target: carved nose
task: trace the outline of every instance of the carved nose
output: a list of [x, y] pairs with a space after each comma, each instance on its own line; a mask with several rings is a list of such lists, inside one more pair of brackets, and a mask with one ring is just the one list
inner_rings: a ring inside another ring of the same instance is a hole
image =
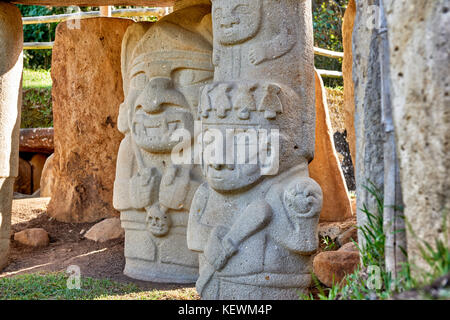
[[170, 104], [187, 108], [190, 108], [183, 94], [177, 90], [173, 88], [173, 81], [169, 78], [164, 78], [160, 77], [151, 79], [144, 90], [139, 97], [136, 103], [136, 107], [141, 107], [145, 112], [150, 113], [157, 113], [161, 112], [165, 104]]

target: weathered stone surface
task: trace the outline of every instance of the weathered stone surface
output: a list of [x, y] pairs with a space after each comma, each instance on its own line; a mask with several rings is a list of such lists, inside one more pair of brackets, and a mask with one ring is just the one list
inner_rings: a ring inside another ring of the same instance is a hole
[[40, 196], [43, 197], [50, 197], [52, 196], [52, 192], [55, 181], [54, 160], [54, 154], [52, 154], [46, 160], [42, 171], [40, 183]]
[[[379, 0], [370, 0], [366, 1], [356, 0], [356, 8], [355, 27], [353, 33], [353, 74], [355, 101], [355, 119], [356, 141], [355, 171], [357, 207], [357, 218], [359, 227], [367, 223], [367, 216], [361, 209], [365, 205], [371, 214], [378, 214], [377, 204], [375, 199], [365, 187], [383, 189], [384, 179], [384, 128], [381, 117], [381, 80], [379, 54], [379, 44], [377, 36], [378, 32], [376, 21], [378, 21], [378, 11], [373, 9], [379, 5]], [[364, 237], [360, 236], [361, 242]]]
[[352, 220], [347, 220], [349, 221], [339, 222], [323, 222], [319, 223], [318, 228], [318, 234], [320, 238], [329, 237], [332, 241], [337, 240], [337, 238], [348, 230], [354, 225], [354, 221]]
[[23, 44], [23, 36], [21, 16], [20, 12], [16, 6], [4, 2], [0, 2], [0, 46], [2, 53], [0, 57], [0, 166], [0, 270], [6, 265], [8, 256], [11, 218], [11, 205], [14, 181], [18, 174], [18, 152], [20, 120], [21, 92], [21, 85], [23, 62], [22, 48]]
[[19, 152], [28, 152], [49, 154], [53, 153], [54, 149], [54, 132], [53, 128], [27, 128], [23, 129], [20, 129], [20, 137]]
[[94, 18], [79, 20], [80, 28], [74, 28], [66, 22], [60, 23], [57, 28], [52, 60], [52, 77], [53, 83], [52, 94], [55, 138], [54, 167], [54, 191], [47, 213], [61, 222], [93, 222], [102, 218], [117, 216], [118, 212], [114, 210], [112, 203], [115, 166], [121, 135], [117, 128], [117, 119], [120, 104], [123, 100], [123, 95], [120, 65], [121, 44], [123, 36], [128, 26], [133, 23], [131, 20], [115, 18]]
[[328, 251], [319, 253], [314, 259], [313, 264], [313, 270], [319, 281], [328, 287], [332, 287], [333, 283], [338, 284], [344, 279], [345, 275], [350, 274], [357, 268], [360, 262], [359, 252], [355, 251], [348, 251], [340, 250], [338, 251]]
[[347, 132], [347, 139], [349, 146], [353, 164], [354, 166], [356, 162], [355, 156], [356, 156], [355, 128], [354, 124], [355, 104], [354, 87], [352, 71], [353, 71], [353, 59], [352, 38], [356, 13], [356, 5], [355, 0], [349, 0], [344, 16], [342, 27], [342, 32], [344, 55], [342, 67], [344, 86], [344, 103], [345, 125]]
[[35, 247], [43, 247], [48, 245], [50, 240], [47, 231], [41, 228], [31, 228], [33, 229], [28, 229], [18, 232], [14, 234], [14, 241], [15, 241], [23, 245]]
[[355, 252], [359, 252], [358, 248], [353, 242], [349, 242], [341, 246], [338, 250], [338, 251]]
[[358, 232], [357, 228], [353, 227], [350, 228], [341, 234], [337, 237], [337, 242], [339, 246], [342, 246], [350, 242], [352, 243], [352, 240], [357, 242], [358, 241], [358, 237], [357, 236]]
[[[186, 232], [189, 210], [194, 193], [202, 180], [200, 168], [189, 163], [172, 163], [171, 150], [179, 143], [170, 140], [176, 129], [186, 129], [192, 138], [194, 134], [194, 120], [197, 116], [199, 88], [213, 79], [212, 50], [211, 5], [201, 5], [204, 0], [178, 2], [174, 12], [154, 24], [138, 23], [129, 27], [123, 41], [122, 52], [122, 74], [124, 78], [125, 102], [121, 105], [118, 128], [125, 136], [120, 145], [114, 191], [114, 207], [121, 212], [122, 225], [125, 230], [125, 251], [126, 263], [124, 272], [127, 276], [147, 281], [181, 283], [194, 283], [198, 277], [198, 254], [190, 251], [186, 243]], [[189, 146], [193, 139], [187, 139]]]
[[18, 175], [14, 183], [14, 192], [17, 192], [23, 194], [31, 194], [32, 188], [32, 168], [29, 162], [21, 158], [19, 158], [19, 166]]
[[121, 222], [119, 218], [108, 218], [96, 224], [89, 229], [84, 236], [86, 238], [93, 241], [98, 242], [104, 242], [115, 239], [120, 238], [124, 236], [124, 231], [121, 226]]
[[[214, 38], [214, 83], [203, 88], [200, 95], [200, 114], [202, 121], [202, 141], [203, 173], [207, 182], [198, 188], [191, 206], [188, 228], [188, 245], [190, 249], [200, 253], [200, 275], [195, 287], [203, 299], [298, 299], [298, 292], [307, 290], [311, 281], [311, 255], [318, 248], [317, 225], [322, 205], [322, 192], [319, 185], [309, 177], [308, 164], [314, 153], [315, 112], [314, 99], [313, 35], [310, 1], [274, 0], [214, 0], [212, 9]], [[270, 135], [270, 142], [260, 148], [258, 160], [254, 154], [244, 161], [230, 152], [238, 146], [243, 146], [248, 150], [256, 144], [255, 139], [263, 140], [264, 132], [256, 129], [275, 129], [280, 131], [279, 149], [274, 135]], [[216, 148], [226, 153], [223, 158], [214, 152], [214, 157], [207, 153]], [[251, 138], [239, 141], [243, 132]], [[229, 146], [224, 150], [220, 145], [227, 142]], [[263, 158], [269, 151], [268, 162]]]
[[[427, 1], [414, 0], [402, 1], [384, 0], [389, 31], [391, 88], [393, 116], [397, 141], [402, 191], [405, 208], [404, 214], [412, 230], [407, 229], [407, 247], [410, 263], [425, 270], [430, 267], [422, 258], [418, 246], [422, 240], [434, 246], [436, 239], [447, 240], [450, 247], [450, 175], [450, 105], [449, 90], [450, 76], [448, 71], [450, 67], [450, 21], [449, 2], [445, 0]], [[412, 268], [415, 275], [419, 268]], [[444, 226], [444, 215], [448, 225]]]
[[43, 170], [47, 157], [45, 155], [41, 154], [36, 154], [31, 158], [30, 162], [32, 169], [32, 180], [33, 182], [32, 193], [36, 192], [40, 187], [40, 183]]
[[326, 92], [321, 77], [315, 71], [315, 94], [316, 116], [316, 127], [315, 152], [314, 159], [309, 165], [310, 177], [319, 184], [323, 192], [323, 206], [320, 216], [320, 221], [342, 221], [352, 217], [352, 210], [345, 180], [340, 166], [339, 161], [334, 145], [333, 132], [327, 105]]

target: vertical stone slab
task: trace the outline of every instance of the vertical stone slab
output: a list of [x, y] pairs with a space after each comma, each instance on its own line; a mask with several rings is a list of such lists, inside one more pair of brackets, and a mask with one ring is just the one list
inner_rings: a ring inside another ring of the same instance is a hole
[[[154, 24], [148, 23], [136, 23], [129, 27], [122, 43], [122, 73], [124, 80], [125, 99], [121, 106], [117, 128], [124, 134], [119, 150], [114, 188], [114, 207], [121, 212], [122, 225], [125, 230], [125, 253], [126, 263], [124, 273], [130, 277], [147, 281], [173, 283], [194, 283], [198, 276], [198, 254], [189, 250], [186, 243], [186, 233], [189, 210], [194, 193], [202, 181], [201, 169], [190, 161], [174, 164], [171, 154], [179, 139], [170, 139], [181, 129], [192, 138], [194, 137], [194, 121], [197, 117], [199, 89], [213, 80], [211, 13], [211, 7], [208, 0], [176, 1], [175, 11]], [[193, 143], [193, 139], [187, 139], [188, 146]]]
[[354, 121], [355, 106], [354, 89], [352, 70], [353, 61], [352, 42], [352, 38], [356, 12], [356, 5], [355, 0], [349, 0], [347, 8], [345, 12], [342, 27], [342, 31], [344, 55], [342, 66], [344, 86], [344, 102], [345, 124], [347, 132], [347, 137], [353, 164], [354, 166], [356, 162], [355, 156], [356, 154], [355, 130]]
[[20, 12], [16, 6], [8, 3], [0, 2], [0, 46], [1, 50], [0, 61], [0, 174], [0, 270], [6, 265], [8, 257], [10, 235], [11, 213], [12, 198], [14, 181], [18, 173], [18, 158], [21, 98], [21, 86], [23, 63], [23, 57], [22, 53], [23, 43], [22, 21]]
[[315, 128], [313, 31], [310, 0], [212, 0], [212, 10], [214, 39], [213, 64], [215, 64], [214, 83], [202, 88], [199, 113], [202, 120], [202, 167], [206, 182], [198, 188], [191, 206], [188, 228], [188, 246], [192, 250], [200, 253], [200, 274], [195, 287], [203, 299], [298, 299], [298, 292], [307, 290], [311, 281], [312, 254], [318, 246], [317, 225], [322, 204], [322, 192], [319, 185], [309, 177], [308, 162], [313, 159]]
[[412, 270], [415, 275], [419, 275], [418, 268], [427, 270], [428, 266], [422, 257], [418, 247], [422, 240], [434, 246], [436, 239], [447, 240], [446, 246], [450, 246], [450, 219], [449, 215], [450, 205], [450, 105], [449, 90], [450, 76], [448, 71], [450, 67], [450, 23], [449, 2], [445, 0], [426, 1], [420, 0], [396, 1], [384, 0], [389, 31], [391, 88], [393, 114], [400, 167], [400, 173], [406, 220], [412, 228], [407, 230], [408, 258], [413, 266]]
[[[379, 55], [378, 27], [376, 23], [378, 19], [378, 9], [379, 0], [356, 0], [356, 12], [355, 25], [353, 33], [353, 76], [355, 100], [355, 124], [356, 140], [355, 175], [356, 181], [357, 215], [358, 225], [362, 227], [367, 221], [366, 215], [362, 210], [364, 204], [373, 215], [378, 213], [377, 204], [375, 199], [365, 187], [378, 188], [382, 193], [384, 181], [384, 127], [382, 122], [381, 105], [381, 79]], [[363, 244], [363, 238], [360, 233], [359, 239]]]
[[75, 21], [71, 20], [58, 24], [52, 60], [52, 76], [53, 84], [52, 93], [54, 124], [54, 139], [55, 149], [53, 161], [55, 178], [52, 197], [48, 207], [48, 214], [60, 221], [69, 222], [92, 222], [107, 217], [118, 216], [112, 205], [114, 176], [117, 153], [122, 136], [117, 129], [117, 119], [120, 104], [123, 100], [123, 94], [120, 62], [122, 37], [133, 20], [114, 18], [93, 18]]
[[328, 111], [325, 88], [321, 76], [315, 71], [315, 95], [316, 117], [316, 128], [315, 151], [314, 159], [309, 165], [309, 170], [311, 178], [319, 184], [323, 192], [323, 206], [320, 215], [320, 221], [327, 221], [331, 222], [338, 221], [342, 221], [352, 217], [352, 209], [345, 180], [334, 145], [333, 135], [330, 117]]

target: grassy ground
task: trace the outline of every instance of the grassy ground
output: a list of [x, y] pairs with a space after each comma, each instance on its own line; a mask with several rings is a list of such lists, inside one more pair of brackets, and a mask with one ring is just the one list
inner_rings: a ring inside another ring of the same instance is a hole
[[51, 80], [50, 71], [42, 70], [38, 70], [24, 69], [23, 76], [23, 98], [21, 120], [21, 128], [28, 128], [53, 127], [53, 124], [51, 93], [52, 82]]
[[81, 289], [68, 289], [68, 274], [61, 273], [41, 274], [33, 274], [21, 275], [9, 278], [0, 278], [0, 300], [132, 300], [194, 300], [199, 298], [194, 288], [190, 288], [164, 291], [157, 290], [145, 291], [133, 284], [123, 284], [104, 279], [100, 280], [84, 277], [81, 278]]
[[24, 69], [23, 74], [23, 87], [24, 89], [35, 88], [46, 89], [50, 89], [52, 85], [51, 75], [50, 74], [50, 70], [40, 70]]

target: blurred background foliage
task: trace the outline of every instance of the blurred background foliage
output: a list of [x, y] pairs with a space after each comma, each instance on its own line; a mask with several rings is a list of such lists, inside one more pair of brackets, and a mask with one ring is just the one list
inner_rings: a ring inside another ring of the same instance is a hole
[[[341, 30], [344, 13], [347, 6], [348, 0], [312, 0], [313, 10], [314, 40], [315, 46], [322, 48], [341, 52], [343, 51]], [[54, 41], [57, 23], [50, 23], [48, 24], [24, 25], [24, 42], [45, 42]], [[24, 53], [24, 67], [31, 69], [42, 69], [49, 70], [51, 66], [51, 50], [26, 50]], [[58, 7], [36, 6], [18, 5], [23, 17], [60, 14], [77, 12], [78, 7]], [[317, 69], [337, 70], [341, 70], [342, 61], [339, 60], [316, 56], [315, 61]], [[81, 11], [98, 11], [99, 7], [80, 7]], [[325, 81], [331, 81], [336, 86], [342, 85], [341, 80], [329, 79]], [[132, 6], [121, 6], [115, 8], [132, 8]]]
[[[45, 24], [23, 25], [24, 35], [24, 42], [50, 42], [55, 40], [55, 30], [58, 23], [49, 23]], [[51, 66], [51, 50], [24, 50], [24, 68], [35, 69], [33, 70], [42, 69], [49, 70]], [[53, 15], [79, 12], [78, 7], [58, 7], [36, 6], [21, 5], [17, 5], [20, 10], [23, 17]], [[81, 11], [86, 11], [99, 10], [98, 7], [80, 7]]]
[[[314, 46], [321, 48], [343, 53], [342, 32], [342, 26], [344, 14], [349, 0], [312, 0], [313, 12], [314, 42]], [[317, 69], [342, 71], [342, 59], [334, 59], [315, 55], [315, 65]], [[338, 79], [324, 78], [324, 84], [329, 87], [343, 87], [343, 79]]]

